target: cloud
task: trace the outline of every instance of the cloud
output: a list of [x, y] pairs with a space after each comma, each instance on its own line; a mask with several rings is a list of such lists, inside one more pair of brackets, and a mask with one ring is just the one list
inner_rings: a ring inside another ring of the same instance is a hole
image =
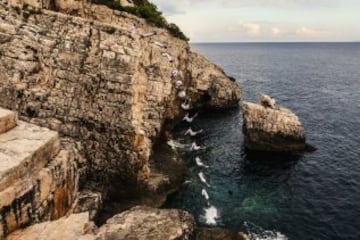
[[161, 10], [165, 16], [169, 16], [181, 14], [185, 14], [186, 13], [185, 9], [182, 8], [182, 5], [178, 4], [174, 2], [164, 1], [159, 0], [157, 1], [153, 1], [157, 6], [159, 10]]
[[274, 36], [279, 36], [281, 34], [281, 30], [277, 27], [273, 27], [272, 29], [271, 27], [271, 34]]
[[327, 31], [323, 30], [319, 30], [306, 27], [301, 27], [297, 29], [295, 33], [296, 33], [296, 36], [303, 38], [308, 38], [312, 39], [325, 38], [331, 35], [331, 33]]
[[261, 34], [261, 28], [260, 24], [254, 23], [242, 23], [241, 25], [246, 34], [250, 36], [257, 36]]
[[[224, 0], [184, 0], [180, 1], [158, 0], [151, 0], [166, 14], [171, 15], [178, 14], [182, 14], [186, 11], [197, 6], [205, 7], [210, 6], [215, 6], [223, 8], [234, 8], [257, 7], [268, 8], [291, 9], [312, 9], [328, 7], [337, 7], [341, 5], [341, 1], [335, 0], [275, 0], [238, 0], [234, 1]], [[351, 1], [356, 1], [354, 0], [348, 0]]]

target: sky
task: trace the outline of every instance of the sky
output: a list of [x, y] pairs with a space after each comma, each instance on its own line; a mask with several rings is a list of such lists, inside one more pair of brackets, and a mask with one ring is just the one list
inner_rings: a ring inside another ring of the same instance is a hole
[[152, 0], [164, 14], [169, 22], [176, 23], [191, 40], [191, 42], [277, 42], [312, 41], [360, 41], [360, 0]]

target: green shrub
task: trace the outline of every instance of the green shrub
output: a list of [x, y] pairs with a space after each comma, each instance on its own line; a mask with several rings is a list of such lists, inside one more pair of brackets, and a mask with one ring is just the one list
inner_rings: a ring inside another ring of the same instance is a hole
[[171, 23], [169, 24], [163, 16], [161, 11], [157, 10], [157, 6], [147, 0], [133, 0], [135, 6], [131, 7], [127, 6], [127, 7], [122, 6], [119, 1], [115, 0], [91, 0], [92, 3], [105, 5], [112, 9], [115, 9], [120, 11], [124, 11], [145, 19], [148, 23], [152, 24], [157, 27], [167, 29], [173, 36], [186, 41], [189, 41], [189, 39], [180, 29], [176, 24]]
[[172, 23], [170, 23], [169, 25], [168, 23], [167, 29], [173, 36], [186, 41], [189, 41], [189, 39], [180, 29], [176, 24]]

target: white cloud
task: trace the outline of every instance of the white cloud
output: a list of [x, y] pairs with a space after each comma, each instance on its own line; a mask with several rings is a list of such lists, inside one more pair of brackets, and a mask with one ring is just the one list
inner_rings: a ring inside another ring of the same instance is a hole
[[281, 30], [277, 27], [273, 27], [272, 29], [271, 27], [271, 34], [274, 36], [279, 36], [281, 34]]
[[[166, 14], [182, 14], [190, 8], [201, 5], [202, 7], [211, 6], [215, 6], [223, 8], [234, 8], [256, 7], [269, 8], [292, 9], [309, 9], [329, 7], [336, 7], [341, 5], [341, 1], [335, 0], [276, 0], [237, 0], [233, 1], [225, 0], [184, 0], [180, 1], [158, 0], [151, 0]], [[350, 1], [357, 1], [355, 0], [347, 0]]]
[[260, 24], [254, 23], [245, 23], [241, 24], [241, 25], [246, 34], [250, 36], [257, 36], [261, 34], [261, 28]]
[[351, 40], [356, 40], [360, 39], [360, 27], [357, 23], [360, 19], [357, 9], [360, 9], [360, 0], [348, 0], [344, 1], [334, 0], [236, 0], [232, 1], [226, 0], [183, 0], [179, 1], [169, 0], [149, 0], [154, 2], [164, 14], [169, 22], [175, 22], [194, 42], [209, 41], [311, 41], [319, 41], [324, 40], [328, 41]]
[[298, 37], [305, 38], [313, 39], [324, 38], [325, 38], [332, 34], [331, 33], [327, 31], [323, 30], [319, 30], [306, 27], [301, 27], [297, 29], [296, 32], [295, 32]]
[[163, 1], [159, 0], [157, 1], [153, 1], [157, 6], [159, 10], [161, 10], [165, 16], [169, 16], [181, 14], [185, 14], [186, 12], [185, 7], [184, 9], [182, 5], [175, 2], [167, 1]]

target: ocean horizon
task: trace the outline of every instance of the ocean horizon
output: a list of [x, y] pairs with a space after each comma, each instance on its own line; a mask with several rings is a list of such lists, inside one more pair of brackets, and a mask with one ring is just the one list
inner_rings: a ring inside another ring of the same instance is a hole
[[247, 41], [231, 42], [233, 41], [228, 42], [224, 41], [225, 42], [193, 42], [189, 41], [190, 45], [193, 44], [255, 44], [260, 43], [281, 44], [303, 44], [301, 43], [310, 44], [314, 44], [333, 43], [337, 44], [360, 43], [360, 40], [356, 40], [352, 41]]

